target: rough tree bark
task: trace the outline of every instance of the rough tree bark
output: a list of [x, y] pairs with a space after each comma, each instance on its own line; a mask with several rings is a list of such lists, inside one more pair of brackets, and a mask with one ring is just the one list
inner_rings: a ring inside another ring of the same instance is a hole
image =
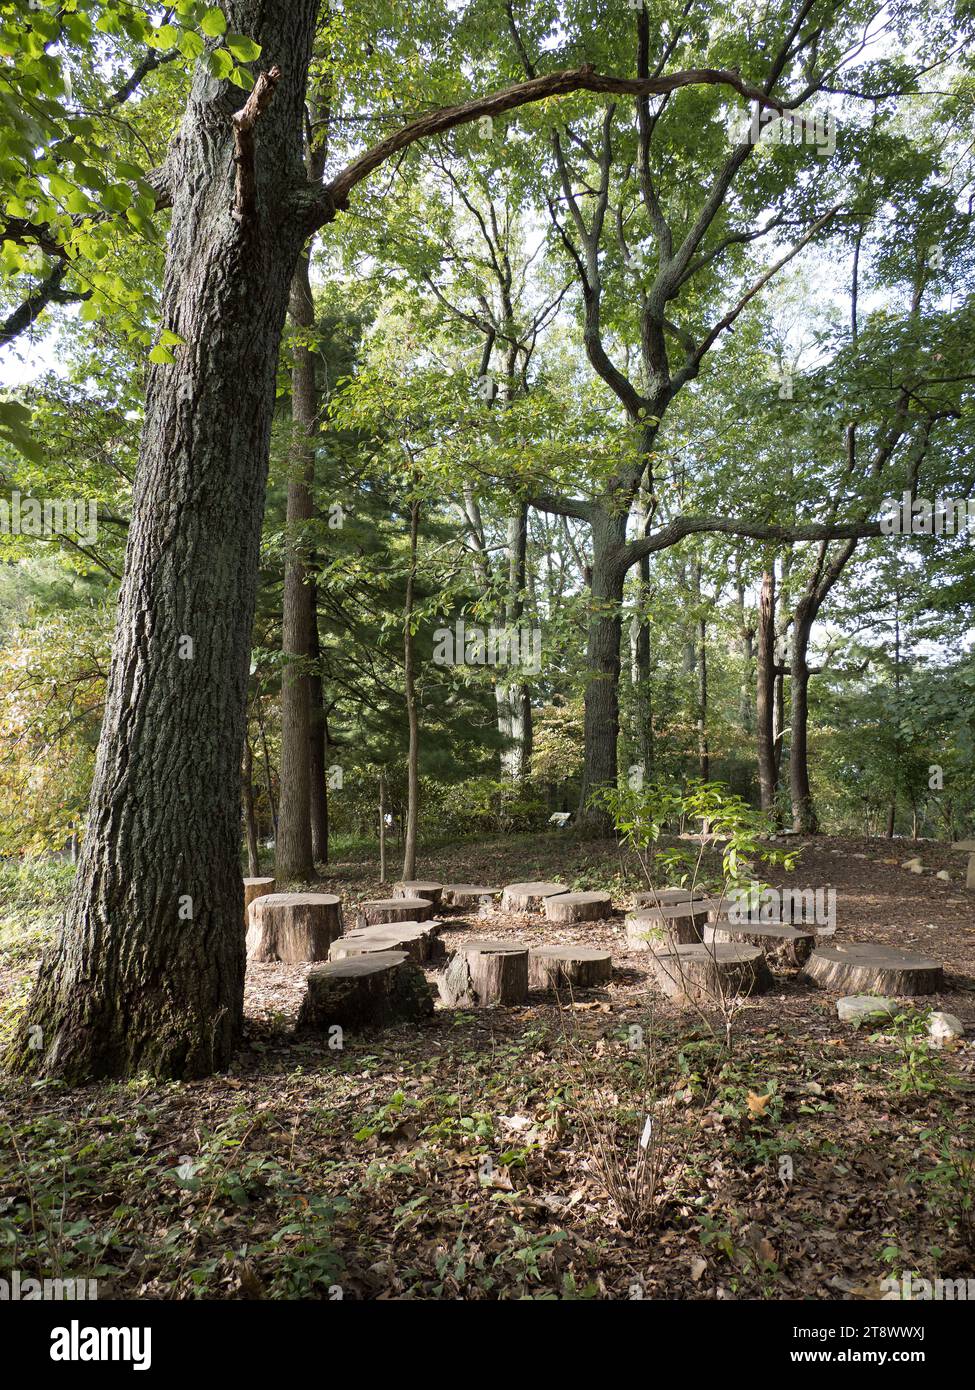
[[774, 709], [774, 691], [776, 675], [775, 630], [775, 580], [774, 567], [769, 566], [762, 574], [757, 628], [756, 713], [757, 751], [761, 810], [774, 815], [777, 800], [778, 767], [775, 748]]
[[415, 676], [415, 637], [413, 629], [413, 619], [420, 503], [419, 499], [413, 498], [410, 504], [410, 545], [404, 616], [404, 687], [409, 735], [407, 774], [407, 803], [402, 878], [407, 880], [415, 877], [419, 805], [419, 722]]
[[[56, 944], [44, 962], [14, 1050], [22, 1064], [75, 1080], [149, 1072], [166, 1076], [201, 1076], [229, 1063], [241, 1034], [244, 967], [239, 790], [249, 658], [278, 349], [295, 261], [308, 232], [291, 210], [291, 191], [303, 177], [300, 115], [318, 3], [294, 0], [287, 5], [228, 0], [230, 27], [257, 37], [266, 69], [235, 122], [241, 92], [198, 68], [179, 135], [168, 157], [173, 212], [162, 299], [162, 322], [182, 338], [174, 363], [149, 367], [145, 417], [102, 733], [77, 881]], [[34, 1024], [42, 1029], [42, 1048], [29, 1052]]]

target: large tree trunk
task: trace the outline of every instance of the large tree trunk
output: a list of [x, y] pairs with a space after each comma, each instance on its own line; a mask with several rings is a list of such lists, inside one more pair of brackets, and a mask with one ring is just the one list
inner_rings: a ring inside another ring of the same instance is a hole
[[292, 448], [287, 493], [287, 541], [285, 555], [282, 626], [283, 665], [281, 699], [280, 801], [274, 875], [279, 884], [313, 879], [314, 863], [311, 822], [311, 786], [309, 751], [311, 732], [311, 679], [309, 667], [314, 626], [314, 590], [308, 568], [306, 527], [313, 515], [314, 439], [318, 421], [318, 400], [315, 353], [307, 338], [314, 326], [314, 307], [309, 274], [309, 258], [307, 250], [300, 258], [293, 280], [289, 310], [300, 337], [295, 344], [292, 372]]
[[[149, 1072], [170, 1077], [198, 1077], [228, 1064], [241, 1033], [244, 967], [243, 888], [240, 867], [240, 774], [250, 647], [278, 350], [295, 263], [306, 234], [288, 194], [304, 179], [300, 140], [302, 107], [318, 0], [270, 4], [252, 0], [227, 0], [230, 28], [252, 34], [263, 44], [262, 64], [283, 66], [273, 100], [256, 127], [255, 194], [242, 179], [236, 198], [233, 113], [242, 103], [239, 88], [212, 80], [201, 63], [168, 168], [174, 205], [162, 301], [162, 322], [181, 336], [175, 363], [150, 366], [145, 417], [105, 712], [90, 803], [89, 824], [71, 900], [57, 942], [45, 960], [15, 1046], [22, 1066], [75, 1080]], [[34, 1024], [40, 1026], [43, 1048], [32, 1049]]]
[[594, 506], [591, 517], [593, 554], [584, 715], [584, 770], [580, 804], [579, 825], [583, 833], [593, 836], [608, 834], [611, 828], [608, 812], [590, 804], [591, 797], [602, 789], [615, 787], [617, 783], [617, 748], [619, 729], [619, 704], [620, 650], [625, 569], [621, 559], [626, 533], [626, 513], [614, 515]]
[[775, 571], [771, 567], [762, 574], [757, 631], [756, 716], [757, 750], [761, 809], [773, 814], [776, 806], [778, 768], [775, 748], [774, 695], [776, 673], [775, 628]]
[[707, 633], [706, 620], [702, 613], [698, 621], [698, 745], [700, 774], [703, 781], [710, 781], [710, 755], [707, 728], [708, 708], [707, 643]]
[[[630, 627], [630, 663], [632, 694], [632, 723], [630, 740], [631, 750], [635, 765], [642, 770], [645, 779], [653, 777], [654, 749], [652, 714], [651, 660], [650, 620], [646, 609], [650, 594], [650, 556], [644, 554], [639, 561], [635, 604], [636, 608]], [[641, 507], [637, 514], [637, 534], [644, 534], [647, 526], [647, 512]]]

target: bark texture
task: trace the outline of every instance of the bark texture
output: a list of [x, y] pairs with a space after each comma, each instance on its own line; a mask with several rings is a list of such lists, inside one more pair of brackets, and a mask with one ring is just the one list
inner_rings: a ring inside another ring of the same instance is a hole
[[[277, 357], [292, 272], [305, 235], [289, 197], [303, 177], [301, 119], [317, 0], [264, 4], [256, 0], [227, 0], [229, 28], [252, 35], [263, 45], [261, 68], [283, 67], [272, 100], [256, 124], [251, 204], [238, 216], [233, 116], [241, 103], [240, 89], [197, 70], [179, 135], [166, 162], [173, 207], [160, 319], [183, 339], [172, 364], [152, 364], [103, 726], [90, 802], [89, 821], [74, 890], [56, 944], [46, 958], [15, 1046], [15, 1062], [70, 1080], [149, 1073], [173, 1077], [202, 1076], [229, 1063], [242, 1029], [244, 946], [239, 784], [248, 671]], [[43, 1029], [43, 1050], [31, 1051], [26, 1030], [36, 1023]]]

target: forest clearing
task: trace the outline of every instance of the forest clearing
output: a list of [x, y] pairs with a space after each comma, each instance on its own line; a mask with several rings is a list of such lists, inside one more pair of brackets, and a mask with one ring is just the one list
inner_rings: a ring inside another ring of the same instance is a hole
[[197, 1305], [211, 1307], [237, 1352], [253, 1329], [267, 1348], [307, 1302], [644, 1302], [658, 1309], [761, 1301], [772, 1366], [803, 1360], [937, 1363], [975, 1290], [975, 932], [975, 437], [972, 433], [975, 104], [971, 0], [776, 0], [172, 0], [0, 0], [0, 1303], [36, 1304], [32, 1355], [174, 1373]]

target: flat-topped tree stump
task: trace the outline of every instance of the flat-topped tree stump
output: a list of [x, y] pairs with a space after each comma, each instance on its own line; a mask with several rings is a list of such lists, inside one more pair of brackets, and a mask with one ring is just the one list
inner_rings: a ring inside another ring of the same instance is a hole
[[434, 1010], [434, 998], [421, 968], [409, 961], [405, 953], [389, 951], [330, 962], [315, 967], [309, 973], [306, 991], [297, 1020], [297, 1031], [326, 1031], [335, 1026], [350, 1028], [384, 1025], [400, 1021], [414, 1021], [431, 1015]]
[[546, 897], [543, 902], [546, 919], [552, 922], [567, 924], [603, 919], [612, 915], [613, 907], [611, 895], [599, 892], [568, 892]]
[[703, 1007], [713, 1007], [731, 998], [763, 992], [772, 986], [773, 980], [763, 952], [759, 947], [741, 944], [697, 944], [675, 945], [667, 950], [652, 950], [648, 957], [650, 971], [657, 985], [666, 996], [679, 1002], [693, 1003]]
[[343, 923], [340, 897], [332, 894], [310, 893], [277, 893], [258, 897], [250, 904], [246, 942], [248, 960], [261, 962], [280, 961], [290, 963], [327, 960], [332, 941], [342, 935]]
[[640, 891], [634, 894], [634, 908], [638, 910], [644, 908], [688, 903], [693, 900], [701, 899], [706, 896], [703, 889], [691, 889], [679, 887], [667, 887], [655, 890]]
[[916, 953], [873, 943], [845, 943], [818, 947], [813, 950], [802, 971], [802, 977], [815, 985], [847, 995], [870, 994], [911, 996], [937, 992], [944, 987], [944, 968], [935, 960]]
[[393, 884], [393, 898], [424, 899], [436, 906], [440, 904], [443, 891], [443, 885], [439, 883], [430, 881], [401, 881]]
[[530, 949], [528, 965], [530, 989], [559, 989], [568, 987], [582, 989], [594, 988], [609, 982], [612, 970], [611, 953], [594, 948], [566, 946], [545, 946]]
[[762, 924], [754, 923], [740, 924], [724, 921], [706, 927], [704, 933], [705, 943], [740, 943], [759, 947], [770, 961], [777, 965], [800, 967], [807, 961], [815, 943], [814, 933], [788, 924]]
[[246, 927], [249, 922], [249, 909], [251, 902], [262, 896], [273, 894], [276, 886], [276, 880], [272, 877], [245, 877], [243, 881], [244, 889], [244, 922]]
[[423, 963], [442, 956], [443, 948], [437, 935], [442, 923], [434, 919], [424, 922], [392, 923], [354, 929], [332, 943], [328, 958], [333, 961], [361, 955], [368, 955], [386, 951], [403, 951], [414, 963]]
[[443, 886], [442, 905], [464, 910], [476, 909], [485, 912], [493, 908], [493, 899], [500, 892], [500, 888], [468, 884], [448, 884]]
[[494, 1004], [511, 1005], [525, 1002], [528, 990], [528, 947], [520, 943], [486, 939], [473, 939], [460, 946], [440, 979], [439, 986], [442, 1000], [453, 1005], [484, 1006]]
[[431, 917], [434, 905], [427, 899], [402, 897], [398, 898], [365, 901], [359, 904], [356, 910], [356, 927], [360, 928], [375, 925], [407, 921], [425, 921]]
[[537, 912], [542, 910], [546, 897], [565, 894], [568, 890], [564, 884], [541, 881], [508, 884], [502, 892], [502, 910], [512, 912]]
[[703, 901], [675, 903], [658, 908], [648, 907], [627, 914], [625, 921], [626, 944], [628, 949], [646, 951], [674, 945], [700, 943], [703, 938], [703, 930], [708, 920], [708, 911]]

